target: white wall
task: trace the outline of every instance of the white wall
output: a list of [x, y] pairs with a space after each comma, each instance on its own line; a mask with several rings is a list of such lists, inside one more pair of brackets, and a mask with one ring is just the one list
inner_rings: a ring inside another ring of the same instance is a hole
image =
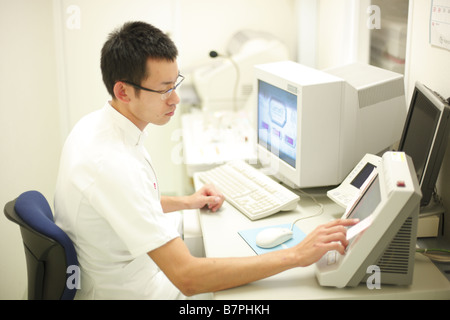
[[[450, 97], [450, 83], [448, 79], [448, 70], [450, 70], [450, 51], [430, 45], [428, 37], [429, 33], [429, 24], [431, 5], [432, 0], [410, 0], [410, 14], [411, 23], [410, 38], [409, 59], [407, 67], [408, 77], [408, 83], [407, 83], [409, 99], [411, 95], [416, 81], [420, 81], [445, 97]], [[446, 153], [438, 180], [437, 185], [438, 194], [443, 198], [446, 211], [445, 227], [446, 233], [446, 237], [450, 239], [450, 171], [450, 144]]]
[[[18, 0], [10, 1], [0, 0], [0, 38], [2, 42], [0, 53], [0, 94], [1, 98], [0, 115], [0, 144], [1, 148], [0, 167], [0, 206], [3, 213], [3, 206], [22, 192], [29, 189], [38, 189], [52, 202], [60, 149], [59, 115], [57, 105], [55, 53], [53, 35], [52, 0], [33, 1], [27, 0]], [[0, 214], [0, 299], [19, 299], [23, 297], [26, 283], [26, 267], [19, 228]]]
[[316, 23], [317, 33], [316, 52], [315, 67], [321, 70], [338, 66], [358, 61], [358, 62], [369, 63], [370, 30], [366, 27], [366, 22], [369, 16], [367, 13], [367, 8], [370, 4], [370, 0], [321, 0], [316, 2], [318, 15]]

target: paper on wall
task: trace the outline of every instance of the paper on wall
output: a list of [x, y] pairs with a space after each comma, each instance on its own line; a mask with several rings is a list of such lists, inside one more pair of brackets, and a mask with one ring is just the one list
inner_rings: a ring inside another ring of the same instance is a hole
[[432, 2], [430, 20], [430, 34], [429, 38], [430, 44], [450, 50], [450, 0], [433, 0]]

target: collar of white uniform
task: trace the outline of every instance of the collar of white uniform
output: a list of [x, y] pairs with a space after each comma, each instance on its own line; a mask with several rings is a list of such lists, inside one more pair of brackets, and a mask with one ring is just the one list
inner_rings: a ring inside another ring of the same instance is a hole
[[115, 123], [122, 131], [127, 142], [132, 145], [142, 145], [148, 135], [146, 130], [142, 131], [134, 124], [127, 118], [119, 112], [113, 107], [111, 106], [110, 102], [107, 102], [104, 108], [107, 113], [114, 119]]

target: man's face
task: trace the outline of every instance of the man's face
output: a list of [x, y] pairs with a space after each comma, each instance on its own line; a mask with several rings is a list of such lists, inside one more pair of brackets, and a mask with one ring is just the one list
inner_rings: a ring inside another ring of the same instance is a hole
[[[139, 97], [135, 94], [130, 94], [129, 115], [134, 124], [142, 130], [149, 123], [157, 125], [163, 125], [167, 123], [174, 114], [177, 104], [181, 101], [175, 90], [171, 94], [166, 100], [161, 100], [161, 94], [159, 93], [140, 90]], [[147, 64], [147, 70], [149, 77], [139, 84], [142, 87], [157, 91], [166, 91], [174, 87], [178, 78], [179, 72], [176, 60], [172, 61], [148, 59]]]

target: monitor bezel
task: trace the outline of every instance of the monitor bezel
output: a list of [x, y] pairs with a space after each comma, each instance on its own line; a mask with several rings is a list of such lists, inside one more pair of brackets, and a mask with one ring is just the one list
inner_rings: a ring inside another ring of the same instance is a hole
[[[255, 138], [256, 151], [258, 160], [262, 167], [263, 172], [292, 188], [307, 188], [334, 185], [340, 183], [340, 171], [341, 124], [340, 119], [342, 111], [342, 93], [344, 81], [337, 77], [315, 69], [290, 61], [282, 61], [273, 63], [258, 65], [254, 68], [255, 90], [259, 79], [281, 89], [292, 93], [296, 96], [297, 104], [297, 137], [295, 169], [264, 147], [259, 145]], [[253, 124], [257, 136], [258, 131], [257, 108], [256, 93], [254, 98]], [[337, 159], [338, 161], [329, 161], [329, 159]]]

